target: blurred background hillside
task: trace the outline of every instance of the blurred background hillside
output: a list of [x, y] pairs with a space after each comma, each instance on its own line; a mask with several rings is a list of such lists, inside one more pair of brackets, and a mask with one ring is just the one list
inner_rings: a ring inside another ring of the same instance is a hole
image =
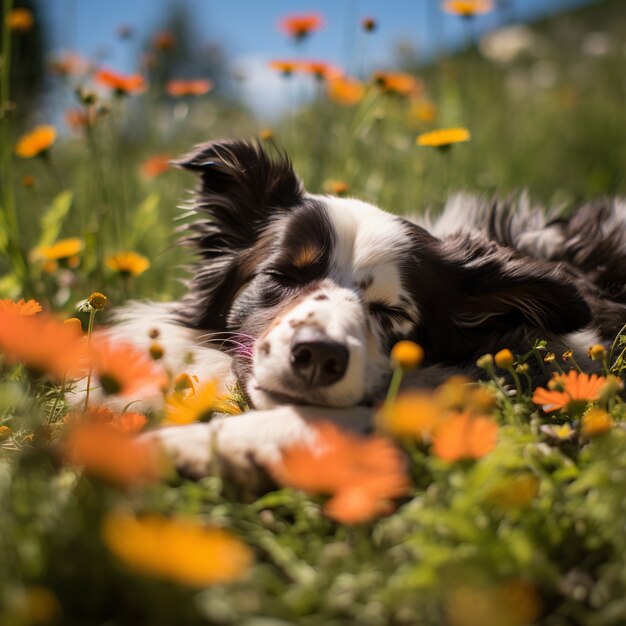
[[[167, 168], [167, 159], [186, 151], [194, 143], [224, 136], [257, 137], [270, 149], [287, 149], [310, 191], [354, 195], [399, 213], [438, 210], [450, 192], [462, 189], [491, 196], [526, 191], [534, 201], [567, 209], [587, 199], [624, 192], [626, 161], [625, 89], [626, 7], [623, 1], [507, 0], [475, 3], [485, 8], [465, 15], [449, 8], [473, 2], [403, 1], [382, 4], [373, 0], [211, 3], [189, 0], [89, 3], [79, 0], [15, 0], [13, 9], [26, 8], [33, 18], [28, 26], [4, 28], [11, 45], [11, 87], [2, 100], [5, 153], [2, 175], [3, 211], [8, 236], [0, 239], [0, 294], [17, 295], [27, 285], [31, 293], [65, 304], [86, 283], [119, 296], [174, 297], [188, 254], [174, 246], [173, 220], [182, 218], [177, 206], [192, 183], [189, 175]], [[80, 270], [69, 274], [48, 272], [38, 248], [69, 236], [80, 239]], [[41, 124], [55, 126], [55, 143], [32, 158], [14, 155], [19, 137]], [[106, 259], [115, 252], [131, 250], [150, 258], [152, 269], [140, 275], [122, 277], [106, 268]], [[466, 127], [472, 139], [444, 150], [415, 145], [417, 136], [429, 130]], [[283, 22], [295, 13], [313, 20], [302, 34]], [[141, 84], [117, 83], [113, 80], [136, 79]]]

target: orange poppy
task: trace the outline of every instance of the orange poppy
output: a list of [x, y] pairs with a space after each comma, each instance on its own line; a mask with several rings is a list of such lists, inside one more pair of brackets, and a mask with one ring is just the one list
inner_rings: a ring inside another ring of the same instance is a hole
[[54, 126], [50, 125], [42, 125], [35, 128], [26, 134], [21, 136], [16, 145], [15, 150], [16, 155], [21, 158], [30, 158], [44, 154], [48, 151], [54, 142], [57, 134]]
[[30, 316], [34, 315], [42, 311], [42, 307], [36, 300], [32, 299], [26, 301], [23, 299], [18, 300], [17, 302], [9, 299], [0, 300], [0, 312], [10, 313], [15, 315]]
[[549, 389], [538, 387], [533, 394], [533, 402], [542, 406], [543, 411], [547, 413], [559, 410], [564, 410], [570, 412], [577, 412], [583, 409], [587, 403], [598, 399], [601, 391], [608, 379], [594, 374], [590, 375], [571, 370], [568, 374], [562, 374], [551, 379], [548, 385]]
[[311, 33], [321, 29], [324, 25], [324, 19], [319, 13], [307, 13], [305, 14], [297, 14], [289, 15], [281, 19], [279, 23], [279, 29], [284, 33], [292, 37], [296, 40], [301, 40], [305, 38]]
[[328, 80], [328, 96], [332, 101], [342, 105], [351, 106], [358, 104], [363, 98], [365, 94], [365, 87], [361, 82], [353, 78], [344, 76], [338, 76]]
[[480, 416], [474, 416], [468, 412], [463, 412], [455, 415], [445, 420], [434, 432], [432, 450], [435, 455], [450, 462], [462, 459], [478, 459], [489, 453], [497, 444], [498, 426], [491, 418]]
[[26, 316], [5, 311], [0, 311], [0, 351], [5, 362], [12, 364], [22, 363], [37, 374], [48, 374], [60, 379], [67, 376], [72, 378], [82, 374], [85, 354], [85, 345], [71, 328], [45, 314]]
[[133, 346], [123, 343], [113, 343], [103, 336], [94, 337], [90, 345], [90, 363], [93, 374], [98, 380], [101, 387], [105, 394], [126, 396], [143, 397], [160, 393], [168, 384], [167, 377], [160, 367], [153, 362], [148, 354], [139, 351]]
[[410, 74], [394, 72], [379, 72], [374, 72], [373, 79], [375, 84], [383, 91], [390, 94], [406, 97], [415, 96], [422, 92], [423, 88], [423, 81]]
[[205, 94], [212, 90], [213, 86], [212, 81], [200, 79], [188, 80], [180, 80], [171, 80], [167, 82], [166, 89], [167, 93], [173, 97], [194, 96], [200, 96]]
[[343, 431], [331, 423], [322, 422], [316, 425], [314, 439], [307, 444], [296, 444], [283, 450], [281, 462], [274, 468], [274, 473], [281, 483], [300, 489], [312, 494], [330, 494], [336, 496], [327, 503], [326, 512], [334, 519], [347, 523], [354, 523], [368, 520], [389, 510], [391, 499], [404, 495], [409, 485], [401, 452], [381, 436], [362, 437]]
[[170, 163], [171, 155], [166, 153], [159, 153], [147, 159], [140, 165], [139, 169], [141, 176], [147, 179], [153, 179], [165, 173], [170, 167]]
[[99, 478], [123, 487], [143, 484], [156, 480], [163, 475], [164, 469], [163, 459], [156, 444], [140, 441], [129, 434], [105, 424], [97, 423], [85, 423], [71, 429], [66, 438], [66, 462], [77, 467], [84, 467], [87, 472]]
[[146, 90], [146, 84], [143, 76], [138, 74], [126, 75], [118, 73], [108, 69], [102, 69], [95, 73], [94, 78], [98, 83], [105, 87], [112, 89], [119, 96]]

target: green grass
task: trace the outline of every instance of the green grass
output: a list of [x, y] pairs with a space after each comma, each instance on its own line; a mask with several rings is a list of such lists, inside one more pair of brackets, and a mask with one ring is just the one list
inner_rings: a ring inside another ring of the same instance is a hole
[[[66, 428], [62, 418], [68, 406], [50, 416], [59, 389], [5, 364], [0, 371], [0, 423], [12, 430], [1, 443], [0, 483], [0, 626], [41, 624], [153, 626], [219, 624], [251, 626], [332, 625], [516, 626], [534, 621], [549, 626], [626, 624], [626, 470], [624, 404], [617, 397], [610, 408], [616, 425], [591, 441], [579, 437], [576, 415], [544, 416], [525, 394], [513, 401], [500, 394], [496, 420], [500, 426], [498, 447], [480, 460], [445, 463], [421, 444], [398, 442], [406, 449], [412, 490], [391, 516], [352, 527], [335, 524], [323, 514], [323, 499], [285, 488], [251, 501], [215, 476], [195, 483], [179, 478], [140, 490], [122, 491], [63, 465], [57, 445]], [[472, 50], [420, 69], [438, 119], [430, 125], [411, 118], [409, 101], [370, 89], [360, 106], [349, 108], [327, 101], [322, 89], [316, 103], [286, 115], [274, 128], [274, 143], [288, 151], [309, 190], [320, 193], [330, 179], [346, 181], [351, 193], [399, 214], [440, 208], [449, 192], [461, 189], [488, 195], [527, 191], [536, 201], [567, 210], [586, 199], [625, 192], [626, 143], [621, 2], [609, 2], [536, 27], [543, 40], [539, 57], [530, 50], [508, 65], [497, 66]], [[227, 136], [255, 137], [265, 125], [239, 105], [214, 94], [188, 102], [189, 111], [149, 90], [142, 95], [98, 100], [103, 110], [91, 134], [61, 133], [46, 158], [16, 159], [12, 149], [22, 132], [6, 114], [1, 121], [0, 298], [33, 297], [60, 315], [74, 316], [76, 304], [94, 291], [106, 292], [113, 307], [131, 298], [171, 299], [180, 295], [190, 252], [175, 245], [174, 227], [187, 221], [177, 206], [195, 183], [187, 173], [172, 170], [147, 181], [137, 172], [142, 161], [157, 153], [181, 154], [196, 142]], [[101, 518], [118, 507], [131, 511], [186, 516], [228, 528], [254, 550], [254, 566], [245, 581], [198, 590], [132, 572], [114, 558], [101, 541]], [[40, 242], [77, 235], [86, 243], [78, 268], [46, 273], [31, 254]], [[445, 154], [415, 145], [416, 134], [436, 126], [467, 126], [473, 139]], [[106, 255], [129, 248], [148, 256], [152, 267], [140, 277], [128, 281], [105, 268]], [[581, 52], [581, 40], [591, 29], [607, 31], [611, 44], [608, 55], [593, 58]], [[540, 427], [570, 421], [576, 435], [560, 441]], [[522, 498], [519, 477], [532, 477], [537, 492]], [[71, 79], [63, 88], [67, 102], [75, 102]], [[23, 176], [34, 176], [35, 188], [24, 188]], [[550, 82], [537, 79], [548, 67]], [[10, 99], [3, 85], [0, 101]]]

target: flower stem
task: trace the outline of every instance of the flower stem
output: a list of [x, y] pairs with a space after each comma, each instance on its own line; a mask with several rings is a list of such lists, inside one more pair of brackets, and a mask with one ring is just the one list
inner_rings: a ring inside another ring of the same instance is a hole
[[[92, 366], [90, 362], [87, 379], [86, 396], [85, 401], [84, 412], [87, 413], [89, 405], [90, 391], [92, 375]], [[92, 308], [90, 312], [88, 324], [87, 339], [88, 342], [91, 342], [91, 338], [92, 334], [94, 321], [97, 309]]]
[[390, 383], [385, 401], [384, 402], [384, 409], [390, 409], [396, 399], [404, 374], [404, 369], [401, 367], [395, 367]]

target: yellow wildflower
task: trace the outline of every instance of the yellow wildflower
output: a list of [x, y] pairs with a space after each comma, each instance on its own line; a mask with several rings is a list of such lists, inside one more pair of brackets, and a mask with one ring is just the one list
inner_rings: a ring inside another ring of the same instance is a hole
[[484, 14], [493, 11], [494, 7], [492, 0], [446, 0], [442, 7], [445, 12], [460, 16], [466, 18], [471, 18], [479, 14]]
[[20, 138], [17, 143], [15, 148], [15, 152], [18, 157], [25, 158], [31, 158], [44, 153], [52, 146], [56, 138], [56, 130], [54, 126], [50, 125], [43, 125], [35, 128], [31, 131]]
[[14, 32], [27, 32], [32, 29], [34, 22], [34, 17], [32, 12], [26, 8], [13, 8], [6, 16], [6, 23], [9, 29]]
[[420, 134], [417, 138], [416, 142], [418, 146], [427, 146], [445, 149], [456, 143], [465, 142], [469, 141], [471, 136], [469, 132], [466, 128], [461, 127], [455, 128], [440, 129]]
[[582, 417], [581, 430], [584, 437], [591, 438], [600, 435], [610, 430], [613, 425], [613, 421], [611, 415], [605, 411], [599, 408], [592, 408]]
[[127, 252], [119, 252], [106, 258], [105, 262], [108, 268], [122, 275], [129, 276], [138, 276], [144, 273], [150, 266], [149, 260], [144, 256], [132, 251]]
[[175, 393], [170, 396], [167, 403], [166, 422], [170, 424], [187, 424], [193, 422], [202, 421], [208, 419], [215, 410], [217, 395], [217, 383], [214, 381], [209, 381], [203, 385], [191, 396], [185, 397], [180, 393]]
[[408, 340], [404, 340], [395, 344], [392, 349], [390, 357], [393, 367], [400, 367], [406, 370], [414, 369], [420, 365], [424, 357], [424, 350], [417, 344]]
[[496, 353], [494, 359], [497, 366], [503, 369], [510, 369], [514, 362], [514, 357], [511, 351], [507, 349], [503, 349]]

